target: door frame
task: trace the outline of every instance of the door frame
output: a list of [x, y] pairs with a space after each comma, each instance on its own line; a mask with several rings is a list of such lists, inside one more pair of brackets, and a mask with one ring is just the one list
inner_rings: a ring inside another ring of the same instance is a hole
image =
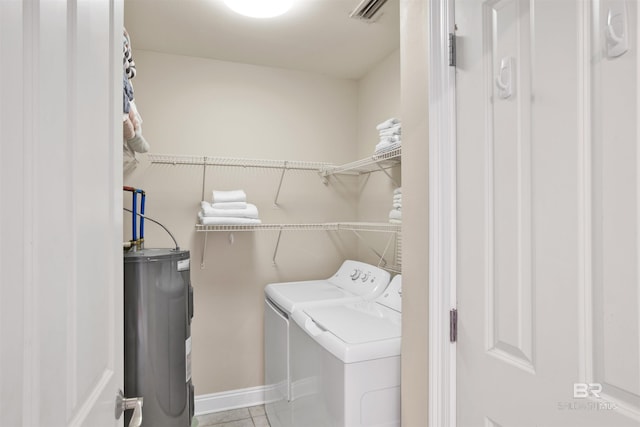
[[455, 34], [454, 0], [437, 0], [429, 2], [429, 148], [429, 409], [429, 427], [456, 427], [456, 344], [450, 341], [450, 310], [456, 308], [456, 113], [455, 66], [450, 66], [450, 45], [449, 34]]

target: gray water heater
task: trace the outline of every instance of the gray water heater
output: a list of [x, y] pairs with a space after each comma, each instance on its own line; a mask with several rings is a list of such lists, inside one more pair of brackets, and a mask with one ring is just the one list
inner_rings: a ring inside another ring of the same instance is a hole
[[[124, 383], [126, 396], [143, 396], [142, 427], [191, 427], [194, 410], [193, 401], [194, 391], [191, 379], [191, 335], [190, 326], [193, 315], [193, 289], [190, 282], [190, 262], [189, 251], [166, 249], [144, 249], [124, 254], [124, 326], [125, 344]], [[131, 414], [127, 413], [124, 426], [128, 425]]]

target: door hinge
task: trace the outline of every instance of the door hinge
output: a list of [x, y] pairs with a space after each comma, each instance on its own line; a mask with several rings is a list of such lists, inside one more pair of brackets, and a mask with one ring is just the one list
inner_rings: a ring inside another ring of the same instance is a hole
[[457, 341], [457, 309], [451, 309], [449, 315], [450, 313], [450, 342], [453, 342], [452, 343]]
[[453, 33], [449, 33], [448, 39], [449, 53], [449, 66], [451, 66], [455, 67], [457, 62], [456, 61], [456, 35]]

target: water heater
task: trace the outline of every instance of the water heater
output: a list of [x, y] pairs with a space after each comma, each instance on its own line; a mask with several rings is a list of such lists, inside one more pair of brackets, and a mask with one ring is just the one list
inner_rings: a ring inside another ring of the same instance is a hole
[[[125, 361], [124, 366], [125, 396], [143, 396], [142, 427], [191, 427], [194, 410], [193, 400], [194, 392], [191, 377], [191, 322], [193, 315], [193, 289], [190, 282], [190, 264], [189, 251], [170, 249], [142, 249], [124, 253], [124, 309]], [[127, 414], [124, 426], [128, 425], [131, 415]]]

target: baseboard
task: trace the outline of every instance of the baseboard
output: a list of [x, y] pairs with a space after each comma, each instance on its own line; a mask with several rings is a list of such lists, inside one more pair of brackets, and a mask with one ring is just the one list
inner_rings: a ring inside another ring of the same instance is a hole
[[234, 390], [204, 395], [196, 395], [194, 401], [195, 416], [211, 413], [234, 409], [249, 407], [264, 404], [266, 395], [272, 387], [262, 386], [249, 388]]

